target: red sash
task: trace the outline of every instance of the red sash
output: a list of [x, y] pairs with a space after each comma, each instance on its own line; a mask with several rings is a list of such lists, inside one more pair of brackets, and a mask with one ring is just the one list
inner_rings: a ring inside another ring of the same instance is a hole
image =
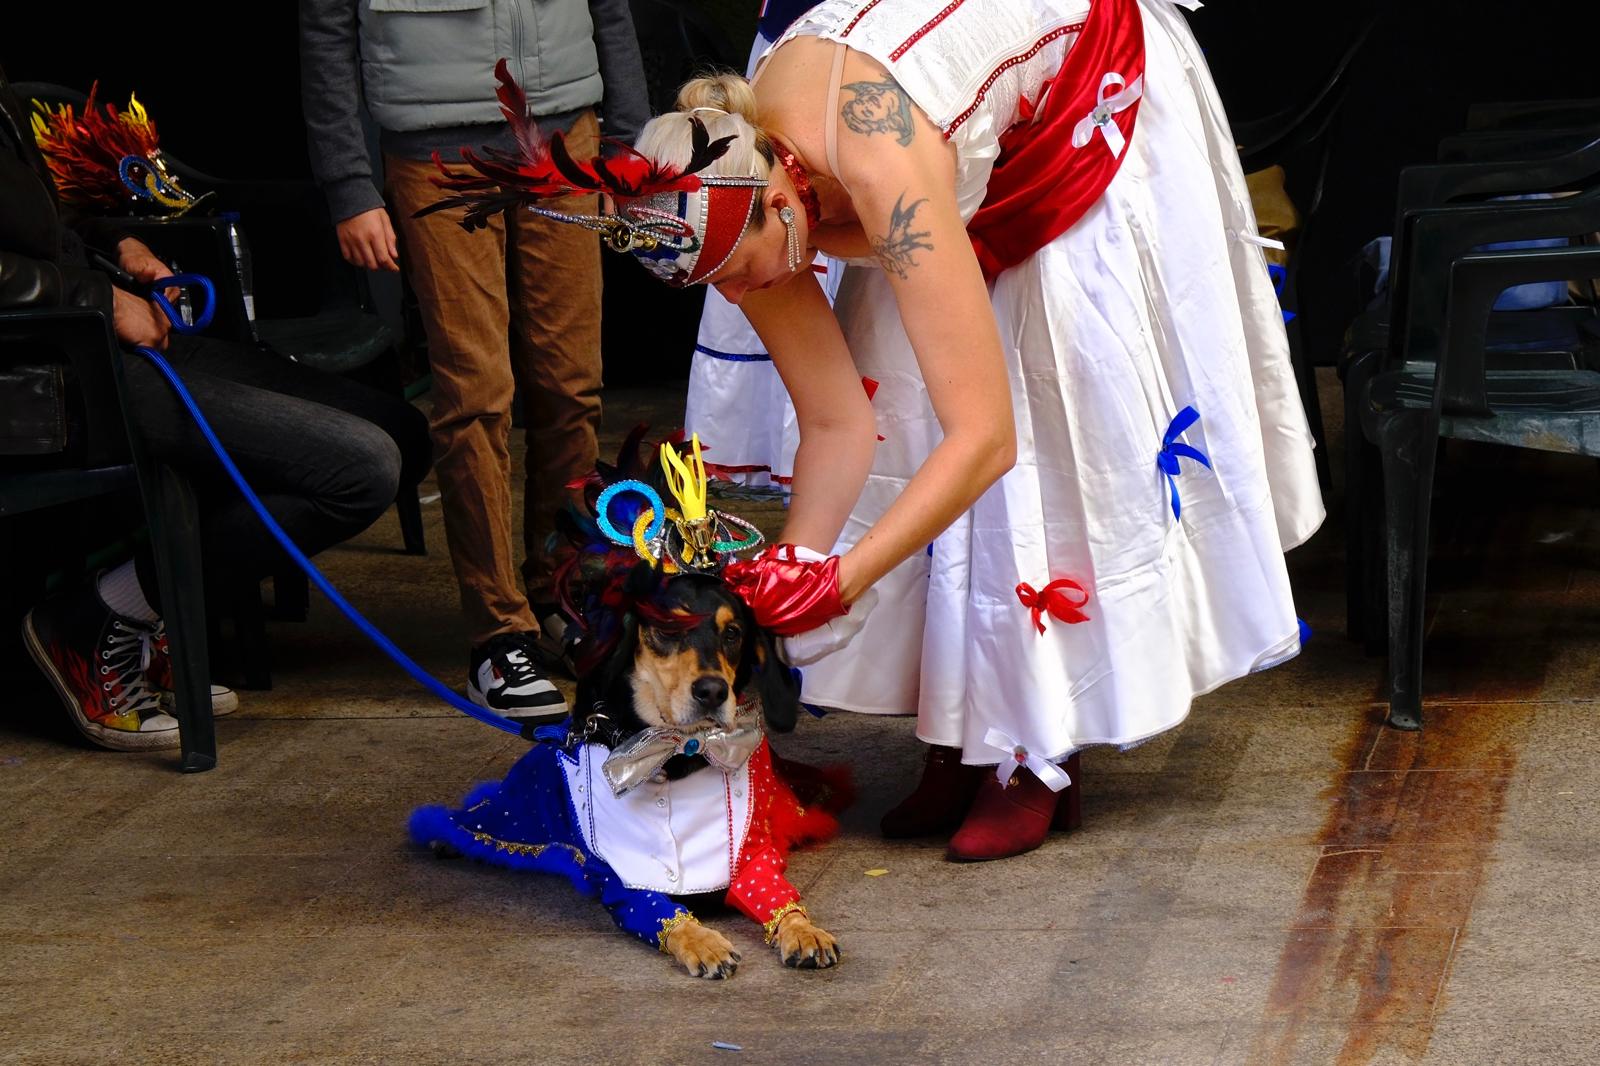
[[1069, 50], [1060, 70], [1041, 90], [1043, 102], [1023, 100], [1021, 120], [999, 137], [1000, 152], [989, 181], [985, 199], [967, 229], [986, 277], [992, 279], [1002, 271], [1021, 262], [1071, 227], [1103, 193], [1117, 172], [1133, 136], [1145, 66], [1142, 19], [1137, 0], [1094, 0], [1082, 30]]

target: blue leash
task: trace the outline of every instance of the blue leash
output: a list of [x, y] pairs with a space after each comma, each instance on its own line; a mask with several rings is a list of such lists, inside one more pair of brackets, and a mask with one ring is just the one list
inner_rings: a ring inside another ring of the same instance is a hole
[[[99, 253], [91, 253], [91, 259], [97, 267], [108, 274], [117, 287], [155, 303], [168, 320], [173, 330], [183, 334], [197, 334], [209, 327], [213, 321], [216, 304], [216, 293], [214, 283], [205, 276], [192, 273], [178, 273], [147, 283], [141, 282]], [[167, 299], [164, 291], [169, 288], [177, 288], [186, 293], [197, 289], [204, 294], [205, 302], [192, 323], [184, 320], [182, 312]]]
[[[533, 737], [531, 731], [525, 734], [521, 725], [471, 702], [446, 686], [413, 660], [343, 597], [273, 518], [243, 476], [200, 411], [196, 402], [169, 363], [158, 352], [140, 345], [133, 350], [151, 363], [167, 380], [187, 409], [226, 471], [264, 525], [305, 574], [340, 611], [377, 646], [417, 682], [457, 710], [486, 724], [519, 736]], [[176, 320], [176, 313], [163, 301], [163, 309]]]

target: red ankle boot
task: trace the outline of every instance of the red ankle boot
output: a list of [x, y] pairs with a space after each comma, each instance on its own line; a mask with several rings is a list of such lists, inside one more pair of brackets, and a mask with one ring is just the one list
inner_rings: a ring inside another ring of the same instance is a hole
[[1077, 757], [1075, 753], [1064, 765], [1071, 782], [1061, 793], [1053, 792], [1031, 772], [1020, 766], [1003, 787], [992, 772], [985, 773], [970, 811], [949, 844], [948, 853], [951, 860], [969, 862], [1004, 858], [1036, 849], [1043, 843], [1052, 827], [1069, 830], [1081, 825], [1080, 789]]
[[980, 776], [993, 774], [984, 767], [962, 765], [959, 748], [930, 746], [921, 779], [912, 794], [885, 814], [880, 823], [882, 835], [890, 839], [935, 835], [948, 832], [960, 825], [979, 786]]

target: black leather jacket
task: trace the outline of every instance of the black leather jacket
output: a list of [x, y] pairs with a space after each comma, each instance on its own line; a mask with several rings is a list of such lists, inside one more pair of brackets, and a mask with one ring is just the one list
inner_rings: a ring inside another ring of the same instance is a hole
[[27, 111], [0, 69], [0, 310], [33, 307], [91, 307], [112, 314], [112, 290], [108, 276], [90, 267], [85, 245], [103, 251], [115, 262], [117, 243], [125, 234], [104, 220], [64, 216], [47, 168], [33, 140]]

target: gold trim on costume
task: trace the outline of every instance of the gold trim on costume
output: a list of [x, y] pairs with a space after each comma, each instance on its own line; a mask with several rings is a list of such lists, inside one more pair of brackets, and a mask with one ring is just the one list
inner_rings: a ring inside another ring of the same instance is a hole
[[468, 831], [474, 840], [481, 844], [492, 845], [496, 851], [529, 857], [536, 857], [549, 848], [563, 848], [571, 852], [574, 860], [579, 866], [586, 862], [583, 852], [575, 846], [562, 843], [527, 844], [505, 841], [484, 832]]
[[765, 941], [768, 945], [772, 944], [777, 932], [777, 928], [780, 922], [791, 913], [798, 911], [803, 914], [808, 914], [806, 908], [797, 900], [792, 900], [776, 910], [771, 917], [763, 926]]
[[668, 953], [667, 940], [670, 934], [678, 927], [689, 922], [695, 921], [694, 915], [689, 911], [680, 909], [673, 917], [660, 919], [660, 930], [658, 934], [658, 947], [661, 952]]

